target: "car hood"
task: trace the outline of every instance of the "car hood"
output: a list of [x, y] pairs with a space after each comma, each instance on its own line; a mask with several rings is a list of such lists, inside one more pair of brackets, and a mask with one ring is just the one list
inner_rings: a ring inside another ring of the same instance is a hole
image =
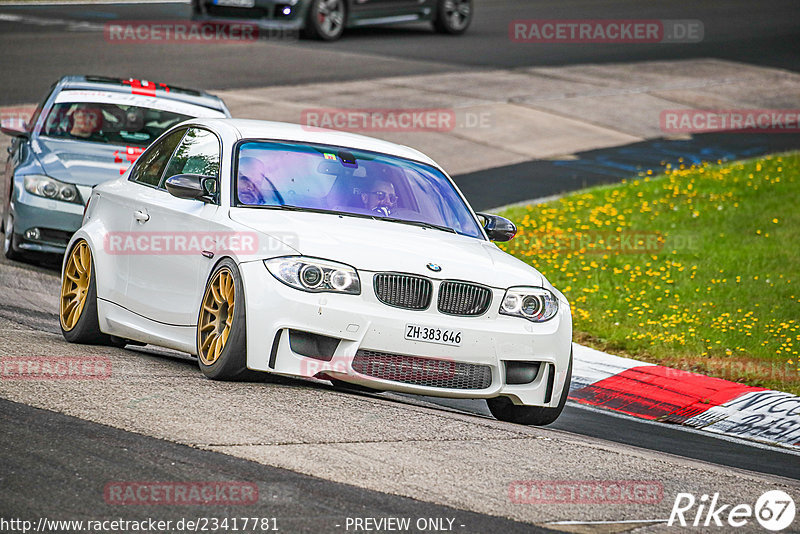
[[[337, 215], [306, 212], [292, 212], [246, 208], [232, 208], [230, 212], [231, 219], [247, 227], [278, 239], [304, 255], [338, 261], [365, 271], [392, 271], [418, 274], [433, 278], [466, 280], [490, 286], [503, 288], [518, 285], [541, 286], [544, 282], [543, 276], [534, 268], [502, 251], [491, 242], [446, 232], [393, 222]], [[431, 263], [441, 266], [441, 272], [434, 272], [426, 266]]]
[[39, 138], [34, 141], [32, 148], [47, 175], [64, 182], [80, 185], [93, 186], [105, 181], [120, 177], [141, 152], [141, 148], [132, 149], [129, 161], [126, 147], [122, 146], [67, 140], [61, 140], [46, 138]]

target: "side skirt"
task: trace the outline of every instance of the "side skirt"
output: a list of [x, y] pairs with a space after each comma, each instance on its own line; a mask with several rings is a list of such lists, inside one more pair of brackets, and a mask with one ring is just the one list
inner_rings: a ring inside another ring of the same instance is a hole
[[98, 299], [98, 315], [100, 330], [104, 333], [132, 340], [185, 352], [196, 355], [196, 326], [186, 326], [170, 325], [154, 321], [130, 311], [119, 305], [103, 299]]

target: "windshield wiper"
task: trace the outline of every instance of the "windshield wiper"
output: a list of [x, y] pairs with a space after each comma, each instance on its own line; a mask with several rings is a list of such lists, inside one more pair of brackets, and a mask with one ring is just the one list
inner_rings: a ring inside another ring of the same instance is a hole
[[241, 205], [241, 204], [236, 207], [242, 207], [264, 209], [269, 209], [293, 211], [297, 211], [317, 213], [363, 218], [372, 219], [371, 215], [362, 214], [318, 208], [306, 207], [285, 204], [279, 205]]
[[411, 225], [417, 226], [425, 228], [435, 229], [451, 233], [457, 233], [454, 229], [444, 226], [434, 224], [426, 222], [414, 220], [408, 220], [396, 218], [386, 217], [373, 217], [373, 219], [377, 220], [401, 223]]
[[270, 209], [294, 211], [305, 211], [319, 213], [340, 214], [339, 212], [318, 208], [305, 207], [286, 204], [275, 205], [263, 204], [265, 205], [255, 204], [251, 205], [245, 204], [241, 204], [236, 207], [241, 207], [265, 209]]
[[394, 222], [443, 231], [456, 234], [459, 232], [449, 227], [416, 220], [410, 220], [388, 217], [382, 217], [374, 215], [331, 210], [283, 204], [284, 205], [245, 205], [246, 207], [251, 208], [272, 209], [294, 211], [304, 211], [318, 213], [333, 214], [341, 216], [347, 216], [359, 218], [364, 218], [383, 221]]

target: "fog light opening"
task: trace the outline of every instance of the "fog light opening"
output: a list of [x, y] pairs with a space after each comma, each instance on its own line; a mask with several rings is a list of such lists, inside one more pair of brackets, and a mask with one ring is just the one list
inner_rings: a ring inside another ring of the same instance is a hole
[[31, 228], [26, 231], [24, 235], [26, 239], [33, 240], [39, 240], [41, 237], [41, 233], [39, 229], [37, 228]]
[[331, 361], [335, 351], [338, 346], [340, 339], [297, 330], [289, 329], [289, 339], [290, 349], [295, 353], [306, 357], [324, 361]]
[[509, 385], [519, 385], [532, 383], [537, 378], [541, 364], [540, 362], [508, 361], [504, 361], [505, 371], [505, 382]]

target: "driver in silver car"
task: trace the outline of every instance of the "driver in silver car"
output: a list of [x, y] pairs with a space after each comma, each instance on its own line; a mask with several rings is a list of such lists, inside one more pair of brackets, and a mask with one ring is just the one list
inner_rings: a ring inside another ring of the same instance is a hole
[[79, 104], [71, 111], [72, 123], [69, 133], [72, 137], [88, 139], [95, 133], [101, 130], [103, 119], [102, 113], [99, 108], [83, 104]]

